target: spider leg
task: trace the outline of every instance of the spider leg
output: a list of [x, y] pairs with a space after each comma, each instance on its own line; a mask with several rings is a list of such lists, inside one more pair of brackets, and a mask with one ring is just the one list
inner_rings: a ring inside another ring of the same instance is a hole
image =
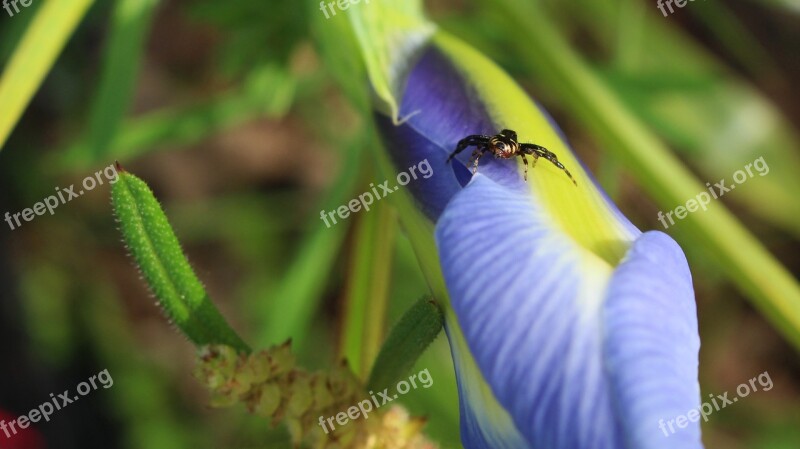
[[474, 150], [471, 158], [470, 163], [473, 167], [472, 171], [473, 175], [477, 173], [477, 170], [480, 158], [489, 150], [488, 146], [484, 145], [480, 145], [478, 149]]
[[520, 153], [520, 155], [524, 164], [524, 180], [527, 181], [528, 166], [528, 162], [525, 153]]
[[459, 141], [459, 142], [456, 148], [449, 156], [445, 162], [448, 163], [459, 153], [465, 149], [470, 146], [474, 146], [487, 145], [491, 137], [484, 135], [470, 135]]
[[482, 154], [480, 148], [476, 148], [472, 153], [471, 157], [469, 161], [468, 166], [473, 164], [474, 163], [476, 159], [480, 158]]
[[560, 162], [555, 154], [543, 147], [533, 144], [523, 144], [520, 146], [522, 154], [528, 154], [535, 155], [535, 157], [542, 157], [548, 160], [558, 168], [564, 171], [564, 172], [577, 187], [577, 183], [566, 167]]
[[553, 154], [544, 147], [535, 144], [525, 143], [521, 143], [520, 146], [521, 153], [532, 155], [537, 155], [542, 156], [547, 153]]
[[548, 154], [543, 157], [553, 163], [557, 167], [565, 172], [565, 173], [570, 179], [576, 187], [577, 185], [575, 180], [569, 171], [557, 158], [555, 154], [548, 152]]

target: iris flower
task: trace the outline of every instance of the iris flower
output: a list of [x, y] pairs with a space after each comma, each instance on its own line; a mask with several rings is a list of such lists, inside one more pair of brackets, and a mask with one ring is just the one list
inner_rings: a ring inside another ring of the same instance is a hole
[[[642, 233], [621, 214], [577, 160], [555, 124], [514, 81], [491, 61], [453, 37], [437, 31], [407, 72], [398, 95], [397, 117], [376, 111], [376, 121], [394, 168], [402, 169], [427, 158], [435, 175], [409, 185], [422, 229], [428, 224], [434, 232], [438, 260], [445, 289], [436, 293], [446, 308], [446, 327], [459, 382], [462, 442], [467, 449], [587, 449], [701, 449], [699, 422], [676, 422], [675, 418], [699, 407], [698, 362], [699, 341], [691, 275], [682, 249], [666, 234], [654, 231]], [[528, 173], [528, 182], [523, 180], [520, 158], [506, 160], [483, 156], [477, 174], [471, 174], [467, 150], [449, 164], [445, 161], [460, 139], [470, 134], [496, 134], [502, 129], [516, 130], [520, 142], [533, 142], [552, 150], [578, 181], [576, 187], [560, 169], [542, 159]], [[418, 252], [430, 249], [418, 244]]]

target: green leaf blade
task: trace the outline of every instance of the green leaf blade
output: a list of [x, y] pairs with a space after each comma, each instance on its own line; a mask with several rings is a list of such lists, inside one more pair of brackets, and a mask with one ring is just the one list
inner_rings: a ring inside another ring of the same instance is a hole
[[444, 321], [443, 312], [437, 304], [428, 298], [423, 298], [413, 305], [395, 326], [383, 346], [373, 366], [368, 383], [369, 390], [381, 390], [388, 386], [393, 385], [410, 371], [417, 360], [439, 334], [443, 327]]
[[88, 130], [88, 150], [93, 160], [101, 158], [109, 152], [110, 145], [113, 140], [128, 109], [135, 86], [145, 42], [157, 0], [119, 0], [114, 9], [109, 40], [105, 53], [100, 85], [92, 107]]
[[249, 352], [249, 348], [228, 324], [210, 300], [204, 288], [194, 273], [164, 213], [149, 187], [139, 178], [119, 169], [119, 178], [112, 188], [112, 202], [123, 236], [134, 259], [148, 284], [169, 317], [195, 345], [222, 344], [231, 346], [240, 351]]
[[0, 80], [0, 104], [3, 108], [3, 112], [0, 116], [0, 150], [4, 146], [9, 136], [72, 34], [92, 4], [93, 0], [57, 0], [44, 3], [36, 13], [36, 16], [12, 55]]
[[372, 211], [360, 218], [356, 227], [354, 249], [345, 301], [346, 306], [340, 355], [349, 362], [353, 370], [360, 378], [364, 378], [369, 374], [369, 370], [380, 350], [380, 346], [384, 336], [384, 323], [389, 300], [389, 288], [391, 281], [391, 272], [397, 229], [397, 218], [394, 210], [388, 203], [378, 202]]

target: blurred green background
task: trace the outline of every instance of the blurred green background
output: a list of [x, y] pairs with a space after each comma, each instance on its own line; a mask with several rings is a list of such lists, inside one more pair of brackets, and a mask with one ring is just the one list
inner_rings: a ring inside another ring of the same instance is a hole
[[[17, 212], [117, 161], [152, 186], [203, 283], [230, 322], [256, 348], [292, 339], [304, 366], [321, 369], [345, 356], [363, 376], [387, 330], [428, 288], [389, 201], [327, 229], [318, 212], [335, 208], [388, 177], [374, 169], [375, 135], [357, 88], [367, 81], [353, 78], [360, 57], [352, 52], [344, 11], [327, 20], [316, 2], [247, 0], [156, 1], [122, 0], [93, 3], [83, 16], [74, 8], [78, 25], [0, 152], [0, 213]], [[762, 155], [772, 171], [720, 199], [797, 278], [800, 223], [798, 134], [800, 61], [800, 7], [790, 1], [691, 2], [664, 18], [653, 1], [438, 0], [426, 2], [431, 19], [496, 60], [552, 113], [577, 152], [622, 211], [641, 229], [660, 229], [658, 206], [593, 129], [580, 119], [579, 99], [565, 100], [559, 78], [528, 47], [525, 15], [513, 15], [520, 2], [536, 11], [535, 21], [546, 21], [625, 107], [668, 145], [702, 181], [716, 183]], [[195, 349], [168, 325], [126, 254], [109, 205], [109, 190], [106, 184], [13, 231], [0, 224], [0, 360], [0, 411], [16, 417], [105, 368], [113, 375], [114, 387], [93, 393], [34, 427], [45, 448], [288, 448], [286, 432], [244, 412], [243, 408], [209, 409], [207, 393], [191, 377]], [[703, 429], [707, 448], [800, 448], [800, 364], [795, 350], [724, 276], [718, 262], [678, 224], [666, 231], [683, 242], [694, 274], [702, 340], [700, 377], [703, 394], [721, 394], [767, 370], [775, 385], [713, 415]], [[429, 420], [427, 433], [444, 448], [459, 448], [457, 392], [447, 342], [442, 334], [416, 366], [430, 369], [435, 386], [405, 395], [402, 403]], [[53, 2], [40, 0], [11, 17], [0, 9], [0, 61], [4, 72], [24, 34]], [[45, 43], [60, 38], [55, 23], [43, 27]], [[0, 103], [0, 122], [10, 116], [10, 103]], [[28, 57], [37, 58], [38, 47], [26, 47]], [[67, 15], [50, 14], [56, 22]]]

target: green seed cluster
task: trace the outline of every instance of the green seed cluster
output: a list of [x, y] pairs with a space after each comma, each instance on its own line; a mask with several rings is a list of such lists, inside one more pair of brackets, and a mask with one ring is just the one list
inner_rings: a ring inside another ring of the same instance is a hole
[[234, 348], [218, 345], [205, 347], [200, 350], [195, 374], [196, 378], [212, 391], [212, 406], [230, 406], [242, 401], [251, 413], [268, 418], [273, 425], [283, 422], [287, 425], [295, 448], [305, 443], [311, 449], [435, 449], [420, 433], [425, 420], [411, 419], [406, 411], [397, 406], [378, 412], [368, 419], [355, 420], [326, 434], [318, 424], [318, 418], [336, 415], [368, 397], [361, 384], [345, 364], [326, 372], [309, 373], [297, 367], [289, 343], [252, 354], [237, 353]]

